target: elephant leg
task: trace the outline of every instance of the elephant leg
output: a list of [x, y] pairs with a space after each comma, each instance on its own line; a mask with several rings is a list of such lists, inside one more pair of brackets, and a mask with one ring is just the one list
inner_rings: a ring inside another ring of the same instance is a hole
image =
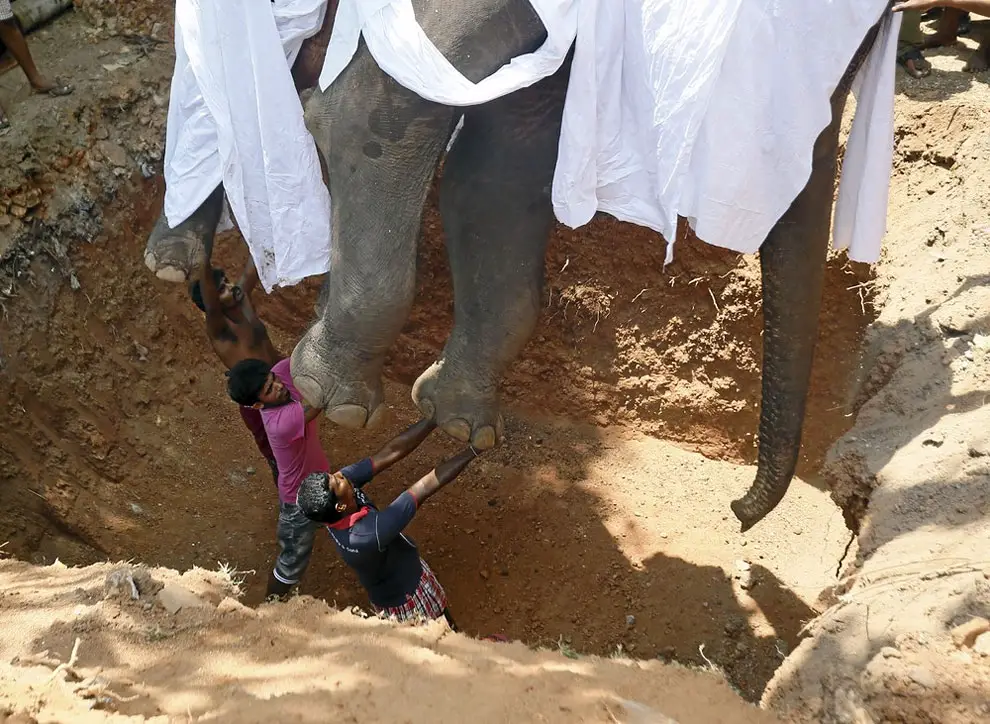
[[832, 209], [840, 126], [845, 103], [855, 74], [875, 41], [877, 30], [875, 26], [863, 42], [832, 96], [832, 122], [819, 136], [814, 146], [812, 171], [808, 183], [770, 233], [760, 249], [762, 275], [764, 324], [763, 334], [762, 400], [759, 433], [758, 467], [755, 481], [745, 496], [732, 502], [731, 507], [745, 532], [771, 512], [784, 497], [796, 469], [818, 328]]
[[146, 266], [160, 279], [172, 282], [184, 282], [196, 277], [211, 257], [213, 241], [223, 208], [224, 187], [220, 184], [192, 215], [173, 229], [169, 226], [163, 210], [147, 241], [144, 257]]
[[569, 65], [541, 83], [465, 113], [464, 125], [446, 159], [440, 191], [440, 203], [453, 282], [455, 324], [440, 358], [417, 379], [411, 395], [424, 416], [433, 416], [447, 433], [480, 449], [491, 448], [501, 440], [502, 424], [498, 409], [498, 387], [501, 376], [531, 336], [537, 320], [543, 284], [545, 251], [553, 220], [550, 192], [556, 159]]
[[363, 45], [357, 57], [327, 92], [316, 89], [306, 104], [306, 120], [325, 161], [333, 207], [330, 264], [318, 304], [317, 319], [295, 347], [290, 361], [294, 383], [309, 403], [322, 407], [331, 420], [346, 427], [374, 426], [384, 400], [381, 373], [387, 351], [399, 334], [411, 307], [415, 292], [416, 250], [423, 208], [436, 165], [450, 131], [451, 108], [430, 102], [400, 86], [383, 72]]
[[[416, 251], [425, 200], [440, 156], [450, 136], [455, 110], [423, 99], [386, 76], [362, 43], [353, 60], [325, 93], [317, 89], [306, 103], [306, 121], [326, 162], [333, 208], [331, 255], [317, 319], [292, 352], [291, 366], [294, 383], [309, 402], [323, 408], [330, 420], [347, 427], [375, 426], [384, 397], [380, 378], [386, 353], [398, 336], [410, 310], [415, 291]], [[439, 0], [415, 0], [415, 13], [428, 37], [469, 80], [476, 81], [488, 76], [511, 58], [538, 47], [546, 33], [528, 0], [465, 0], [455, 13]]]

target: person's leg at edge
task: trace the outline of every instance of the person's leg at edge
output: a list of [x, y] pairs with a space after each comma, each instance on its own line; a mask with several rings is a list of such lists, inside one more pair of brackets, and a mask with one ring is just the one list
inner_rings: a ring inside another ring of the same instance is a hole
[[0, 21], [0, 39], [18, 63], [27, 77], [33, 89], [37, 92], [51, 93], [55, 95], [66, 95], [72, 92], [72, 87], [51, 82], [40, 72], [34, 61], [26, 41], [15, 19], [12, 18]]
[[[954, 8], [944, 8], [937, 21], [935, 34], [923, 39], [921, 47], [926, 49], [950, 46], [956, 43], [958, 39], [963, 12]], [[918, 13], [920, 22], [920, 11], [912, 11]]]
[[281, 503], [277, 527], [277, 540], [280, 551], [269, 579], [266, 591], [266, 600], [275, 599], [284, 600], [293, 588], [300, 581], [308, 566], [312, 553], [316, 530], [319, 525], [308, 519], [295, 503]]
[[915, 78], [921, 78], [927, 76], [931, 70], [930, 64], [923, 56], [921, 50], [925, 45], [925, 37], [921, 27], [921, 10], [903, 11], [903, 18], [898, 38], [897, 63], [910, 75]]

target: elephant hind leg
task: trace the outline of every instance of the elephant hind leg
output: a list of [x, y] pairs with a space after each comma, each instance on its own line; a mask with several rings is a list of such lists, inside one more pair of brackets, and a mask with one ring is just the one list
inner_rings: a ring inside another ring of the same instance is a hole
[[144, 256], [145, 265], [160, 279], [172, 282], [185, 282], [197, 277], [204, 264], [208, 263], [212, 253], [212, 247], [217, 225], [222, 212], [224, 192], [221, 184], [215, 189], [192, 215], [174, 228], [169, 227], [163, 210], [147, 241]]
[[449, 435], [483, 449], [492, 447], [501, 440], [502, 423], [498, 408], [498, 385], [505, 368], [516, 358], [535, 328], [542, 293], [545, 250], [553, 219], [550, 192], [556, 160], [567, 74], [566, 69], [536, 85], [466, 113], [463, 126], [446, 159], [440, 193], [440, 205], [453, 281], [455, 324], [440, 359], [420, 376], [413, 387], [412, 398], [424, 415], [433, 416]]

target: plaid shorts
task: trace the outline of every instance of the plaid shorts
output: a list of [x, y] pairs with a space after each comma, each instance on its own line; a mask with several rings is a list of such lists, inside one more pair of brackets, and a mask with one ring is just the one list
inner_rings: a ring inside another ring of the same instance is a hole
[[432, 571], [425, 561], [421, 559], [422, 573], [417, 589], [411, 594], [401, 606], [382, 608], [371, 606], [380, 617], [392, 619], [402, 622], [418, 622], [424, 620], [431, 620], [443, 617], [448, 604], [445, 592]]
[[280, 550], [274, 568], [274, 578], [287, 585], [294, 585], [299, 582], [308, 566], [312, 553], [316, 531], [320, 524], [309, 520], [297, 504], [280, 502], [280, 509], [277, 526], [277, 542]]
[[10, 0], [0, 0], [0, 21], [8, 20], [14, 17], [12, 11], [11, 7]]

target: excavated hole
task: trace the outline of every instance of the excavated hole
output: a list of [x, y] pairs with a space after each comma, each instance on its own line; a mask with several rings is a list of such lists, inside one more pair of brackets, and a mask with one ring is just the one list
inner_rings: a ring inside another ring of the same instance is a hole
[[[684, 239], [671, 266], [662, 271], [664, 247], [643, 230], [600, 219], [581, 234], [558, 229], [547, 259], [547, 303], [537, 333], [506, 381], [507, 442], [423, 510], [411, 532], [447, 589], [458, 624], [471, 635], [501, 634], [575, 655], [589, 653], [714, 663], [751, 701], [756, 699], [807, 621], [816, 616], [815, 597], [830, 583], [848, 538], [840, 513], [817, 487], [797, 481], [781, 508], [750, 534], [741, 537], [727, 504], [751, 483], [759, 396], [760, 328], [758, 263]], [[141, 263], [145, 236], [158, 212], [161, 186], [150, 181], [126, 203], [104, 210], [108, 234], [69, 252], [78, 290], [46, 253], [18, 259], [24, 273], [5, 303], [1, 330], [4, 426], [0, 435], [0, 537], [12, 554], [40, 563], [130, 559], [177, 568], [231, 566], [249, 574], [247, 602], [258, 603], [274, 553], [275, 493], [266, 468], [224, 392], [221, 370], [206, 343], [200, 316], [181, 287], [155, 281]], [[388, 362], [388, 398], [393, 410], [385, 429], [355, 433], [323, 425], [324, 445], [335, 465], [366, 455], [414, 415], [407, 387], [438, 353], [451, 321], [450, 287], [434, 197], [425, 219], [416, 307]], [[872, 318], [866, 273], [834, 261], [829, 266], [818, 356], [800, 473], [813, 476], [830, 444], [847, 429], [860, 339]], [[301, 590], [341, 606], [364, 605], [367, 599], [322, 535]], [[310, 320], [319, 284], [310, 282], [258, 303], [284, 352]], [[452, 449], [451, 441], [436, 436], [371, 490], [382, 504]], [[233, 270], [245, 259], [235, 237], [219, 241], [217, 259]]]

